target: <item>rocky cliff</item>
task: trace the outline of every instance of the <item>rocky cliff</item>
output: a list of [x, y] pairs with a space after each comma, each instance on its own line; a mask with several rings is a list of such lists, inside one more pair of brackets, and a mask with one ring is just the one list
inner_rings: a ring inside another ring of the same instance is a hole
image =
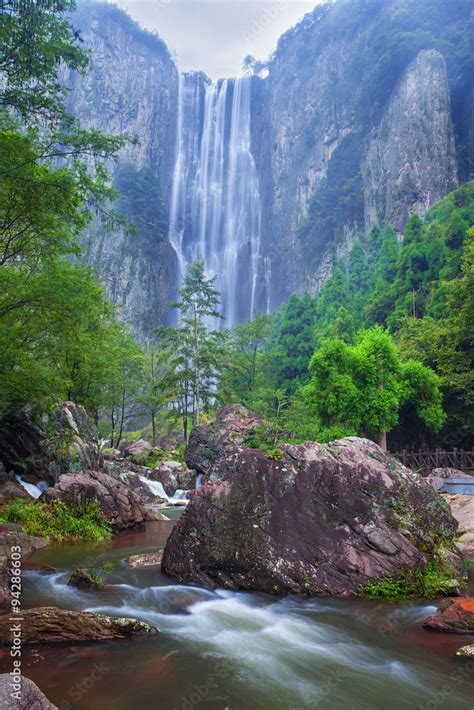
[[[252, 95], [252, 150], [260, 182], [261, 220], [260, 250], [271, 276], [269, 304], [274, 308], [293, 291], [317, 291], [330, 270], [330, 245], [335, 242], [339, 254], [345, 254], [358, 230], [369, 230], [375, 223], [392, 224], [400, 234], [411, 210], [422, 215], [440, 198], [470, 176], [472, 160], [473, 91], [469, 47], [470, 0], [452, 0], [448, 6], [441, 0], [339, 0], [318, 6], [300, 24], [283, 35], [267, 65], [267, 77], [254, 79]], [[120, 206], [139, 228], [133, 236], [120, 232], [106, 235], [98, 221], [87, 236], [88, 259], [99, 267], [111, 298], [122, 307], [123, 316], [142, 336], [167, 317], [167, 304], [176, 286], [176, 258], [167, 240], [178, 115], [178, 71], [163, 41], [138, 28], [126, 15], [111, 6], [99, 5], [74, 20], [94, 55], [93, 71], [85, 78], [65, 77], [71, 88], [70, 105], [85, 123], [112, 132], [137, 136], [138, 143], [129, 146], [112, 169], [114, 181], [122, 196]]]
[[[295, 290], [317, 291], [330, 270], [329, 245], [334, 242], [341, 256], [348, 250], [357, 231], [370, 229], [375, 224], [391, 224], [401, 233], [411, 210], [422, 215], [461, 180], [467, 178], [465, 162], [461, 165], [460, 154], [473, 154], [469, 144], [470, 94], [462, 46], [462, 21], [469, 18], [468, 2], [454, 2], [447, 12], [440, 2], [428, 0], [418, 3], [408, 0], [340, 0], [319, 7], [282, 37], [268, 67], [267, 90], [267, 140], [271, 147], [271, 163], [264, 178], [270, 193], [264, 241], [272, 255], [275, 304]], [[448, 35], [456, 26], [460, 45], [455, 48]]]
[[98, 269], [110, 297], [119, 307], [123, 318], [142, 336], [165, 320], [168, 302], [174, 294], [175, 272], [175, 256], [167, 240], [167, 213], [172, 171], [174, 167], [178, 71], [167, 47], [158, 37], [140, 29], [128, 16], [113, 6], [88, 4], [86, 8], [74, 15], [74, 25], [80, 30], [85, 46], [92, 51], [92, 67], [86, 76], [66, 75], [64, 81], [69, 90], [68, 102], [70, 110], [78, 115], [84, 126], [98, 128], [109, 133], [129, 136], [131, 140], [121, 153], [118, 161], [108, 166], [112, 179], [121, 196], [118, 206], [135, 228], [107, 232], [98, 219], [86, 235], [87, 258]]

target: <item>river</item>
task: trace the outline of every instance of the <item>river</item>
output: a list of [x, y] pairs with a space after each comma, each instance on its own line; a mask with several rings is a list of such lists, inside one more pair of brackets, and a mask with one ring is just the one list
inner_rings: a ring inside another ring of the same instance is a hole
[[[155, 625], [162, 633], [150, 638], [31, 647], [23, 650], [23, 673], [34, 680], [52, 702], [62, 710], [192, 710], [291, 710], [320, 708], [326, 710], [398, 710], [405, 707], [429, 710], [471, 710], [474, 706], [474, 664], [453, 657], [456, 648], [468, 642], [467, 637], [429, 632], [421, 629], [421, 621], [436, 609], [432, 603], [383, 604], [353, 600], [278, 598], [256, 593], [214, 592], [197, 587], [178, 585], [155, 568], [136, 569], [125, 563], [128, 555], [163, 548], [174, 521], [147, 524], [143, 529], [121, 533], [107, 543], [56, 545], [35, 553], [29, 561], [54, 567], [57, 572], [24, 571], [24, 607], [47, 605], [137, 617]], [[85, 593], [66, 586], [70, 571], [80, 567], [102, 571], [107, 587], [99, 592]], [[10, 670], [9, 650], [1, 650], [2, 673]]]

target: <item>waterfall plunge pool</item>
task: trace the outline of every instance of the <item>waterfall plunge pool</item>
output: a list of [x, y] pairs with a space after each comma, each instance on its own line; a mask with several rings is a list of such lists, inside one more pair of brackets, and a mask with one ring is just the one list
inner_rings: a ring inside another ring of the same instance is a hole
[[[56, 573], [24, 571], [24, 607], [47, 605], [137, 617], [154, 625], [162, 632], [153, 638], [29, 647], [23, 649], [23, 673], [34, 680], [53, 703], [63, 710], [192, 710], [291, 710], [323, 708], [327, 710], [397, 710], [411, 708], [472, 710], [474, 691], [473, 673], [459, 674], [463, 662], [453, 656], [456, 648], [468, 642], [470, 637], [429, 632], [421, 629], [421, 621], [435, 609], [434, 603], [383, 604], [351, 600], [280, 598], [259, 594], [209, 590], [175, 583], [155, 567], [136, 569], [126, 563], [127, 556], [163, 547], [175, 521], [150, 523], [143, 528], [122, 533], [109, 542], [52, 546], [34, 554], [29, 561], [55, 567]], [[108, 589], [93, 593], [80, 592], [66, 585], [70, 572], [81, 566], [103, 573]], [[2, 673], [12, 670], [8, 649], [1, 650]]]

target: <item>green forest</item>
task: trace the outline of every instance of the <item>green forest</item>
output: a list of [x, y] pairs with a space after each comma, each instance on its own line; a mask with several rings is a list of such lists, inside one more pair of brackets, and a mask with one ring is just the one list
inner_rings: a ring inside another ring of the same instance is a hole
[[[179, 328], [163, 327], [152, 333], [146, 346], [137, 342], [105, 295], [97, 275], [81, 259], [82, 231], [92, 219], [129, 229], [131, 250], [136, 248], [137, 229], [149, 250], [153, 228], [162, 240], [165, 216], [158, 196], [143, 203], [142, 194], [154, 191], [152, 176], [123, 167], [116, 181], [117, 190], [129, 183], [127, 202], [114, 200], [120, 193], [110, 186], [104, 166], [128, 139], [85, 129], [66, 111], [64, 92], [58, 82], [59, 64], [84, 73], [90, 60], [62, 12], [73, 6], [66, 2], [59, 13], [43, 12], [39, 7], [4, 17], [1, 41], [9, 48], [2, 69], [7, 79], [1, 90], [0, 346], [1, 350], [0, 413], [3, 418], [27, 404], [46, 408], [65, 398], [84, 405], [100, 425], [102, 434], [116, 446], [139, 421], [151, 421], [151, 438], [182, 428], [186, 439], [194, 423], [210, 419], [218, 406], [238, 401], [265, 417], [270, 426], [269, 447], [286, 440], [326, 440], [359, 433], [388, 445], [391, 450], [432, 446], [469, 448], [472, 444], [474, 422], [472, 418], [474, 183], [466, 183], [432, 208], [423, 220], [412, 214], [403, 235], [397, 236], [390, 226], [374, 227], [369, 234], [358, 234], [349, 253], [339, 257], [334, 246], [331, 274], [317, 295], [295, 294], [271, 315], [255, 314], [254, 320], [227, 331], [225, 321], [218, 330], [209, 331], [209, 323], [218, 316], [220, 296], [200, 261], [191, 266], [176, 304], [169, 304], [180, 313]], [[35, 38], [24, 46], [25, 33]]]
[[[0, 5], [0, 708], [67, 710], [342, 710], [472, 710], [474, 641], [474, 187], [472, 167], [472, 4], [467, 0], [325, 0], [298, 18], [295, 3], [191, 0], [130, 4], [130, 15], [110, 2], [75, 0], [1, 0]], [[256, 52], [271, 29], [275, 51], [262, 59], [247, 54], [241, 74], [219, 73], [237, 46]], [[184, 39], [198, 52], [191, 71], [173, 44]]]

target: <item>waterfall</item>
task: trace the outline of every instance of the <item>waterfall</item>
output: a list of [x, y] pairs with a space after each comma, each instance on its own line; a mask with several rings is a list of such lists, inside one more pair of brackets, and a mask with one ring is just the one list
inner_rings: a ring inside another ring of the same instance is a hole
[[49, 486], [46, 481], [40, 481], [36, 484], [29, 483], [23, 479], [17, 474], [16, 477], [17, 482], [33, 497], [37, 499]]
[[215, 277], [215, 285], [221, 296], [222, 327], [231, 327], [250, 318], [254, 311], [269, 310], [269, 258], [263, 259], [261, 252], [261, 208], [260, 185], [255, 161], [251, 151], [252, 133], [251, 99], [252, 89], [252, 77], [244, 77], [211, 83], [200, 73], [181, 74], [179, 81], [175, 163], [171, 196], [169, 240], [177, 256], [178, 288], [182, 282], [187, 266], [196, 258], [204, 260], [207, 277]]
[[180, 489], [177, 490], [175, 496], [168, 496], [161, 482], [152, 480], [142, 475], [139, 475], [139, 479], [145, 484], [153, 495], [166, 500], [172, 505], [184, 505], [188, 503], [187, 492]]
[[202, 474], [198, 474], [196, 477], [195, 486], [196, 490], [202, 486], [203, 485], [204, 475]]

